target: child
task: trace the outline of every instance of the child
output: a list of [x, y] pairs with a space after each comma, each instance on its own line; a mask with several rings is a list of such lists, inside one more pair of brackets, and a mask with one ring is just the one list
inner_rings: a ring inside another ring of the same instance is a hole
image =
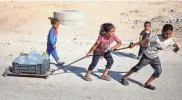
[[149, 42], [151, 42], [150, 43], [149, 47], [145, 50], [143, 55], [138, 64], [136, 65], [132, 68], [130, 70], [121, 80], [120, 83], [124, 85], [129, 85], [129, 83], [127, 79], [129, 76], [135, 72], [136, 72], [145, 66], [149, 64], [150, 64], [153, 69], [154, 69], [154, 73], [152, 75], [144, 85], [144, 87], [149, 89], [154, 90], [156, 89], [155, 86], [152, 86], [151, 83], [153, 80], [159, 77], [162, 71], [161, 64], [159, 57], [159, 54], [168, 46], [172, 45], [176, 48], [172, 51], [176, 52], [180, 49], [179, 48], [177, 44], [172, 41], [171, 36], [173, 32], [173, 26], [170, 24], [165, 24], [163, 27], [162, 34], [158, 34], [154, 35], [148, 39], [140, 41], [140, 42], [132, 44], [128, 47], [132, 48], [137, 45], [146, 44]]
[[[108, 81], [112, 78], [108, 75], [109, 70], [114, 62], [111, 54], [112, 53], [108, 52], [116, 49], [121, 46], [121, 42], [117, 36], [115, 34], [115, 28], [113, 24], [109, 23], [105, 23], [101, 25], [100, 34], [100, 35], [97, 40], [96, 43], [95, 43], [87, 54], [88, 57], [93, 51], [93, 53], [94, 55], [92, 59], [92, 63], [91, 63], [85, 76], [84, 77], [85, 80], [88, 81], [92, 81], [91, 76], [90, 78], [90, 74], [92, 71], [96, 66], [99, 60], [99, 58], [103, 56], [106, 59], [107, 63], [106, 67], [103, 74], [102, 74], [100, 78], [105, 80], [109, 80]], [[110, 49], [110, 44], [114, 41], [118, 42], [117, 43], [116, 45], [111, 48]]]
[[[151, 34], [151, 28], [150, 30], [151, 26], [151, 23], [147, 21], [144, 23], [144, 28], [145, 28], [140, 34], [140, 40], [138, 41], [144, 40], [149, 38]], [[140, 47], [138, 55], [138, 59], [141, 59], [143, 53], [147, 48], [149, 44], [148, 43], [146, 44], [141, 44]]]
[[47, 50], [46, 51], [49, 56], [51, 55], [49, 54], [51, 54], [57, 63], [57, 64], [62, 65], [64, 64], [64, 62], [60, 62], [60, 60], [57, 54], [56, 47], [57, 38], [58, 32], [57, 30], [59, 26], [59, 20], [56, 18], [52, 18], [51, 21], [52, 28], [49, 30], [47, 42]]

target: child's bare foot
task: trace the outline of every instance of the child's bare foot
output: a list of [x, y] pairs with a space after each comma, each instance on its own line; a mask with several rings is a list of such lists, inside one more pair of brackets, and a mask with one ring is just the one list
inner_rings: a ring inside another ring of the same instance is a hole
[[144, 87], [151, 90], [156, 90], [156, 87], [151, 85], [152, 84], [148, 85], [145, 84]]
[[101, 75], [100, 78], [107, 81], [111, 81], [111, 76], [107, 75], [108, 76]]

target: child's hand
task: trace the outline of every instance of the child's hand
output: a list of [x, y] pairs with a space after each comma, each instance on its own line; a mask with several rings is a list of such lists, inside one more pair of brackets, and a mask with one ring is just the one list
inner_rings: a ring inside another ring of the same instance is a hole
[[179, 51], [179, 47], [175, 42], [173, 46], [176, 48], [173, 50], [175, 53]]
[[112, 46], [111, 48], [109, 48], [110, 53], [111, 52], [115, 50]]
[[129, 48], [133, 48], [135, 46], [133, 42], [130, 42]]
[[175, 52], [176, 54], [179, 50], [179, 48], [176, 48], [172, 50]]
[[90, 53], [88, 53], [87, 52], [86, 57], [89, 57], [90, 55]]
[[56, 49], [56, 46], [53, 46], [54, 49]]

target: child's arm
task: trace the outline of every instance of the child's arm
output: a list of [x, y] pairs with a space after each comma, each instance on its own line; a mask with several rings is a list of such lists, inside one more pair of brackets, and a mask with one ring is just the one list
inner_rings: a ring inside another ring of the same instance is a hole
[[139, 41], [141, 41], [144, 33], [144, 29], [140, 34], [139, 39]]
[[122, 44], [123, 43], [119, 40], [116, 45], [111, 48], [111, 51], [115, 50], [121, 46]]
[[139, 36], [139, 41], [143, 40], [142, 39], [142, 35]]
[[134, 46], [139, 45], [141, 45], [146, 44], [150, 41], [146, 39], [144, 40], [142, 40], [136, 43], [130, 43], [129, 48], [133, 48]]
[[115, 46], [111, 47], [109, 51], [117, 50], [117, 48], [119, 48], [122, 44], [121, 40], [115, 35], [114, 37], [114, 41], [118, 42], [117, 43]]
[[99, 44], [97, 43], [95, 43], [89, 51], [86, 56], [88, 56], [97, 48]]
[[177, 52], [179, 51], [179, 47], [175, 42], [173, 46], [176, 48], [172, 51]]
[[148, 44], [150, 42], [156, 42], [158, 35], [154, 35], [152, 36], [147, 39], [142, 40], [136, 43], [130, 43], [129, 48], [132, 48], [137, 45], [141, 45]]
[[56, 47], [55, 38], [56, 38], [54, 33], [51, 31], [50, 30], [50, 34], [48, 38], [50, 42], [50, 43], [55, 50]]

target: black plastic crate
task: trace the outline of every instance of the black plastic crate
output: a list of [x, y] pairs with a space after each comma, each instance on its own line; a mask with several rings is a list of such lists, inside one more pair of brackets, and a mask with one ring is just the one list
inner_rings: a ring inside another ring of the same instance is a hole
[[12, 69], [10, 70], [14, 73], [21, 74], [21, 73], [34, 74], [44, 74], [48, 71], [50, 70], [50, 60], [47, 60], [42, 63], [44, 64], [30, 65], [22, 64], [18, 64], [13, 62], [12, 65]]

